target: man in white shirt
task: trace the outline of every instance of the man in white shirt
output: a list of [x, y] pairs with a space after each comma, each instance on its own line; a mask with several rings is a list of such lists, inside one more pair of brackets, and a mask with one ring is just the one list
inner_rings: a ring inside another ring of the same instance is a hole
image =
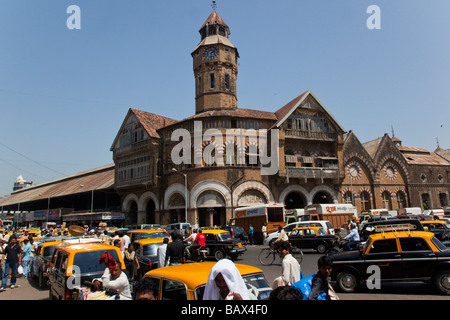
[[277, 249], [282, 259], [282, 275], [274, 280], [272, 285], [272, 289], [276, 289], [279, 286], [285, 286], [293, 284], [300, 280], [301, 269], [300, 265], [296, 259], [289, 253], [290, 246], [289, 242], [285, 241], [280, 241], [282, 242], [277, 243]]
[[105, 271], [100, 279], [95, 279], [92, 281], [96, 291], [102, 289], [100, 288], [107, 289], [117, 290], [118, 293], [128, 298], [132, 298], [129, 282], [126, 274], [122, 271], [122, 267], [120, 262], [116, 262], [115, 266], [114, 268], [110, 267], [105, 268]]

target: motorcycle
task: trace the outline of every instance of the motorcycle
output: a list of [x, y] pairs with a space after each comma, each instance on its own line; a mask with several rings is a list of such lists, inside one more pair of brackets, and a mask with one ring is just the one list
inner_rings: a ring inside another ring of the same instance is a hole
[[359, 250], [359, 243], [356, 243], [352, 244], [351, 249], [349, 250], [348, 245], [349, 241], [350, 240], [337, 238], [337, 239], [334, 240], [331, 247], [327, 250], [327, 253], [334, 253], [338, 252]]
[[194, 247], [190, 245], [190, 243], [188, 243], [188, 244], [185, 248], [185, 256], [187, 260], [189, 260], [197, 262], [202, 262], [206, 260], [206, 255], [208, 251], [207, 251], [205, 246], [200, 246]]

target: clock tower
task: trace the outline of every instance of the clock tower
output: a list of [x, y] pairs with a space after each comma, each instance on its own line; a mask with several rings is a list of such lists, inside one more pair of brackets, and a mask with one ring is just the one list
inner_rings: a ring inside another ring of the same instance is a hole
[[237, 67], [237, 60], [239, 56], [237, 49], [228, 38], [230, 33], [229, 28], [217, 12], [214, 10], [199, 30], [201, 37], [201, 41], [191, 54], [193, 58], [193, 67], [195, 79], [195, 88], [196, 110], [197, 114], [208, 110], [237, 109], [236, 80], [238, 72]]

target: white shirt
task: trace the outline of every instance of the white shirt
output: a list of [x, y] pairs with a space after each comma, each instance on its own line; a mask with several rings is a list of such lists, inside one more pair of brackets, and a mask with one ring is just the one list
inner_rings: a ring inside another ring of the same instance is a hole
[[115, 289], [113, 290], [118, 290], [119, 293], [127, 297], [131, 298], [132, 296], [131, 294], [129, 282], [127, 277], [123, 270], [121, 274], [117, 279], [111, 280], [111, 274], [109, 268], [106, 268], [103, 275], [102, 275], [101, 279], [94, 279], [93, 282], [97, 280], [102, 282], [104, 288]]
[[128, 235], [124, 235], [123, 238], [125, 239], [125, 243], [124, 246], [126, 250], [128, 248], [130, 243], [131, 243], [131, 241]]
[[290, 254], [288, 254], [283, 258], [282, 263], [282, 277], [285, 284], [293, 284], [298, 281], [300, 280], [300, 269], [301, 271], [300, 265], [296, 259]]

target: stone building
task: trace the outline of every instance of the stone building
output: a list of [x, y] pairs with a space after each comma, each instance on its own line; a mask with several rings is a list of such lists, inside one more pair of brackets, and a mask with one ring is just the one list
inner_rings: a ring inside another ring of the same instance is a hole
[[229, 222], [235, 208], [252, 204], [278, 202], [285, 203], [287, 208], [301, 208], [308, 204], [338, 202], [341, 183], [345, 176], [343, 162], [344, 129], [312, 92], [308, 90], [280, 108], [274, 108], [274, 112], [247, 109], [238, 107], [236, 82], [238, 71], [238, 51], [229, 38], [230, 29], [214, 9], [200, 29], [200, 42], [192, 52], [195, 87], [195, 115], [179, 121], [136, 109], [129, 110], [111, 148], [116, 168], [116, 181], [115, 188], [121, 197], [123, 211], [128, 213], [128, 223], [167, 223], [187, 220], [193, 224], [202, 225], [220, 225]]
[[389, 137], [386, 133], [383, 137], [364, 143], [360, 143], [355, 134], [351, 131], [345, 136], [344, 151], [344, 164], [346, 176], [341, 185], [340, 201], [354, 204], [359, 212], [370, 212], [370, 209], [378, 209], [385, 208], [389, 210], [395, 210], [406, 207], [419, 207], [423, 210], [435, 208], [445, 208], [448, 204], [450, 185], [450, 162], [437, 154], [421, 148], [409, 147], [402, 146], [402, 141], [395, 137]]

